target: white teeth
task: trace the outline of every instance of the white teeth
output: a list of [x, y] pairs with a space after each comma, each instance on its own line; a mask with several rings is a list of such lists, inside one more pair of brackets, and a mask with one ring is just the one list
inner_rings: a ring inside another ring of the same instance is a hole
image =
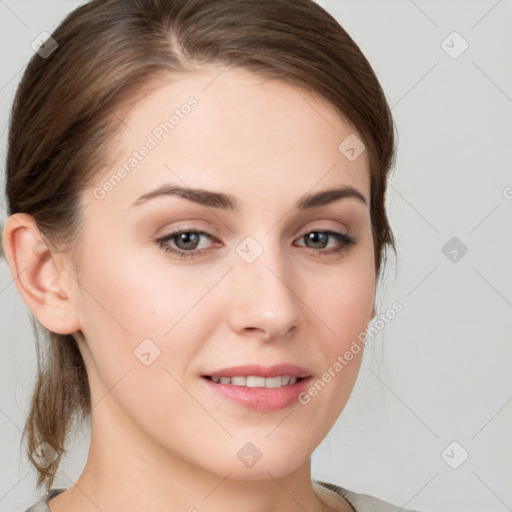
[[268, 388], [277, 388], [282, 386], [282, 380], [280, 376], [275, 377], [271, 378], [266, 378], [265, 381], [265, 387]]
[[231, 377], [231, 384], [233, 385], [242, 386], [246, 386], [246, 380], [247, 380], [245, 376], [233, 376], [235, 377]]
[[268, 378], [257, 376], [244, 376], [222, 377], [211, 377], [212, 381], [216, 383], [227, 384], [238, 386], [243, 386], [253, 388], [257, 387], [266, 388], [278, 388], [284, 386], [292, 385], [296, 383], [298, 379], [296, 376], [285, 375], [285, 376], [268, 377]]
[[265, 380], [267, 380], [263, 377], [255, 376], [248, 376], [247, 379], [246, 386], [249, 387], [265, 387]]

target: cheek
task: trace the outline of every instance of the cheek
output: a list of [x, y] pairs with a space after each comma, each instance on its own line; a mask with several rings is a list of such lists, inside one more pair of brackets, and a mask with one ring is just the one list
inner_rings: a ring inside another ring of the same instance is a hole
[[326, 325], [326, 332], [332, 335], [326, 337], [332, 341], [330, 345], [332, 349], [341, 348], [354, 337], [364, 330], [371, 318], [375, 299], [375, 280], [374, 261], [368, 251], [361, 251], [353, 255], [350, 261], [343, 262], [336, 271], [330, 270], [322, 277], [320, 281], [316, 280], [316, 286], [310, 288], [311, 303], [317, 309], [313, 310]]
[[[183, 382], [203, 344], [212, 334], [223, 315], [223, 309], [216, 285], [227, 270], [223, 267], [193, 269], [152, 256], [152, 261], [146, 256], [137, 256], [130, 251], [110, 249], [94, 251], [87, 260], [81, 280], [84, 284], [81, 296], [80, 310], [83, 335], [87, 340], [91, 387], [101, 396], [123, 378], [123, 386], [118, 386], [127, 392], [117, 398], [129, 408], [137, 410], [141, 402], [158, 416], [166, 413], [160, 403], [175, 403], [180, 395], [179, 386], [170, 375]], [[170, 393], [174, 393], [173, 400], [167, 400]]]
[[127, 256], [121, 252], [109, 251], [96, 251], [88, 258], [86, 273], [83, 277], [83, 282], [87, 284], [87, 291], [83, 290], [81, 309], [88, 320], [101, 324], [102, 329], [97, 328], [96, 333], [117, 332], [122, 337], [130, 336], [134, 340], [154, 336], [160, 338], [174, 328], [200, 300], [211, 285], [212, 279], [191, 278], [192, 272], [185, 272], [177, 265], [156, 264], [148, 259], [134, 255]]
[[374, 262], [371, 251], [372, 247], [368, 245], [367, 250], [361, 251], [342, 264], [337, 271], [325, 276], [313, 289], [310, 303], [315, 305], [314, 313], [322, 324], [319, 329], [325, 334], [316, 338], [318, 344], [313, 350], [322, 353], [322, 375], [316, 376], [322, 380], [312, 392], [312, 396], [323, 395], [319, 400], [314, 398], [318, 405], [320, 402], [329, 403], [330, 407], [319, 413], [333, 418], [337, 416], [348, 399], [358, 374], [364, 350], [364, 333], [372, 317], [375, 295], [375, 279]]
[[146, 262], [111, 251], [96, 251], [88, 260], [82, 278], [84, 285], [81, 295], [82, 330], [88, 344], [85, 354], [93, 403], [99, 402], [98, 414], [112, 405], [111, 400], [145, 431], [157, 430], [156, 425], [171, 425], [173, 420], [173, 411], [180, 410], [185, 414], [192, 408], [191, 414], [199, 414], [193, 403], [177, 382], [182, 382], [194, 353], [200, 344], [196, 341], [202, 339], [201, 329], [206, 330], [209, 324], [198, 322], [199, 300], [214, 285], [213, 280], [190, 280], [190, 276], [178, 268], [162, 265], [158, 268]]

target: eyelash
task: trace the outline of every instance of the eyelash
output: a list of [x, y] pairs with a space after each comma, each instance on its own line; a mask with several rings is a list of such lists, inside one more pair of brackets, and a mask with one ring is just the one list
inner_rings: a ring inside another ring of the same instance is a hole
[[[188, 233], [192, 233], [205, 236], [213, 240], [214, 238], [209, 233], [199, 230], [185, 228], [181, 228], [155, 240], [164, 251], [173, 255], [181, 259], [190, 259], [202, 256], [209, 249], [185, 251], [172, 249], [167, 243], [182, 234]], [[328, 250], [320, 249], [310, 249], [313, 251], [322, 253], [322, 255], [330, 255], [343, 253], [357, 243], [353, 238], [346, 234], [339, 232], [328, 230], [313, 230], [305, 233], [298, 238], [301, 239], [308, 235], [308, 234], [315, 233], [325, 234], [336, 239], [342, 244], [337, 247]]]

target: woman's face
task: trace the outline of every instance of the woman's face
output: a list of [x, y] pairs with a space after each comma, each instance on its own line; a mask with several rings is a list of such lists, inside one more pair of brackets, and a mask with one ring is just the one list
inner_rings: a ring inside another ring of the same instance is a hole
[[[84, 228], [78, 284], [72, 295], [84, 340], [79, 341], [91, 383], [93, 428], [145, 454], [156, 453], [160, 460], [185, 461], [221, 475], [245, 479], [280, 477], [302, 466], [331, 428], [350, 396], [363, 354], [357, 339], [372, 317], [375, 288], [374, 256], [369, 209], [370, 180], [367, 155], [352, 127], [322, 98], [281, 82], [268, 81], [246, 71], [213, 69], [174, 77], [138, 103], [123, 121], [111, 155], [113, 162], [82, 195]], [[328, 190], [346, 191], [307, 201], [310, 196]], [[289, 375], [303, 378], [285, 385]]]

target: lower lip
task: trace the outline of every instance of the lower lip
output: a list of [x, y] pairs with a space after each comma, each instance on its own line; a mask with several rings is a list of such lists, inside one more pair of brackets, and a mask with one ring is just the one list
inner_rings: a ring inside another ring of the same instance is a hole
[[263, 412], [268, 412], [283, 409], [290, 406], [295, 403], [298, 403], [298, 396], [307, 389], [311, 377], [304, 378], [291, 385], [274, 388], [250, 387], [227, 384], [216, 383], [211, 380], [201, 377], [201, 379], [211, 390], [220, 395], [231, 400], [236, 403], [247, 408]]

